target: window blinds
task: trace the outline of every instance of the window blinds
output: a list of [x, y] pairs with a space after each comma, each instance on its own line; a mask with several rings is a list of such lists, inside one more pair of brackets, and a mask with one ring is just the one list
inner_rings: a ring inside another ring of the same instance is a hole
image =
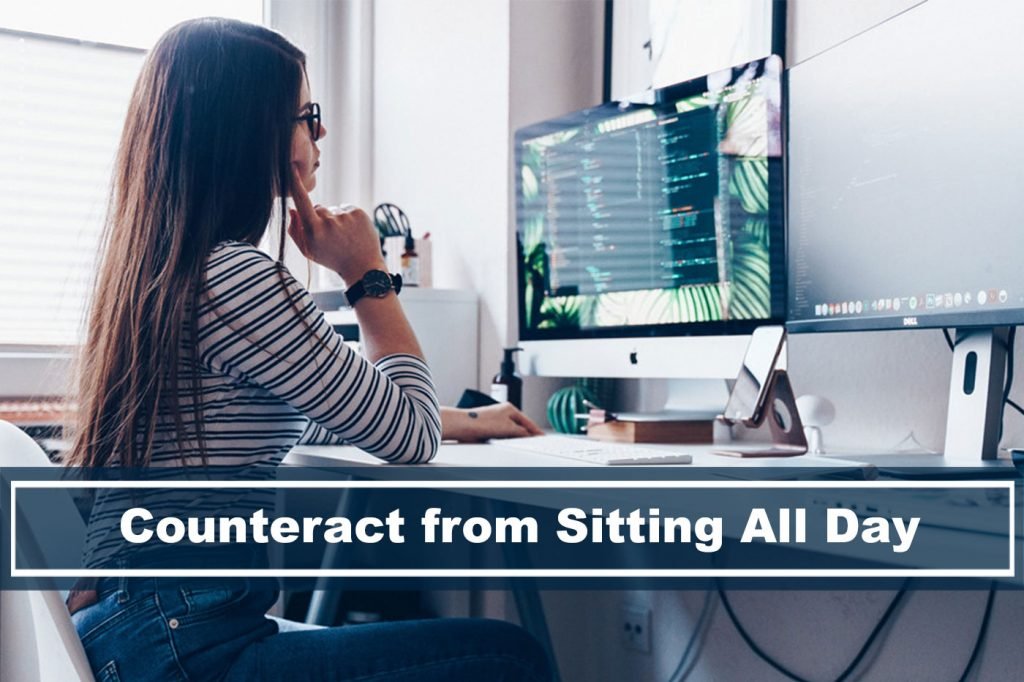
[[106, 212], [112, 166], [132, 87], [144, 57], [144, 51], [0, 31], [0, 274], [0, 346], [67, 346], [77, 344], [94, 276], [98, 239]]

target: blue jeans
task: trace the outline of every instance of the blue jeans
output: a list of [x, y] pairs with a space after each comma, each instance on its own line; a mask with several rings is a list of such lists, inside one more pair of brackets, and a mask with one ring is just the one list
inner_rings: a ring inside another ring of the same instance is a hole
[[549, 679], [548, 663], [541, 647], [524, 631], [505, 622], [476, 619], [450, 619], [385, 623], [331, 628], [287, 629], [264, 615], [277, 598], [275, 589], [259, 589], [249, 580], [122, 579], [101, 581], [98, 602], [72, 616], [98, 682], [130, 682], [152, 680], [222, 680], [226, 682], [258, 680], [299, 680], [424, 681], [495, 680], [538, 682]]

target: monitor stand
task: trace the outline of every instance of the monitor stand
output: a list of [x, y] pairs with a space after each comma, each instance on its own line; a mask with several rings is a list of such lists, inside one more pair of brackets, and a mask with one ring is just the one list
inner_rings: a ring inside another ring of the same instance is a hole
[[956, 329], [949, 397], [944, 454], [947, 461], [962, 463], [975, 463], [979, 460], [992, 460], [997, 459], [1008, 346], [1009, 329], [1004, 328]]
[[675, 419], [713, 419], [723, 412], [729, 396], [729, 385], [725, 379], [676, 379], [667, 381], [668, 393], [662, 414], [675, 415]]
[[637, 395], [634, 404], [637, 411], [619, 413], [620, 418], [648, 421], [713, 420], [723, 412], [729, 396], [729, 385], [725, 379], [669, 379], [663, 381], [664, 388], [667, 392], [663, 403], [659, 400], [658, 391], [655, 387], [641, 380], [639, 389], [646, 395]]

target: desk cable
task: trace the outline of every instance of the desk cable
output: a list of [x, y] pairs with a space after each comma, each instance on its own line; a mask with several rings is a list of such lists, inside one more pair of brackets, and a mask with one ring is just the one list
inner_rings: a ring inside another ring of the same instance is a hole
[[[797, 682], [811, 682], [806, 678], [802, 677], [791, 671], [775, 660], [759, 647], [739, 621], [719, 580], [715, 578], [716, 590], [730, 620], [748, 647], [760, 658], [782, 674]], [[907, 577], [863, 645], [851, 662], [837, 678], [835, 682], [845, 682], [860, 664], [880, 633], [884, 628], [894, 612], [905, 596], [911, 579]], [[968, 664], [973, 666], [973, 655], [972, 662]]]
[[1007, 378], [1004, 391], [1004, 405], [1009, 405], [1021, 414], [1024, 414], [1024, 407], [1013, 401], [1010, 397], [1014, 376], [1014, 352], [1016, 331], [1016, 327], [1012, 327], [1009, 332], [1008, 343], [1007, 372]]
[[[857, 668], [905, 596], [911, 579], [907, 577], [865, 642], [851, 662], [837, 678], [835, 682], [845, 682]], [[745, 642], [756, 655], [782, 674], [797, 682], [811, 682], [789, 670], [766, 653], [755, 643], [738, 619], [719, 580], [715, 579], [716, 590], [730, 620]], [[993, 580], [989, 587], [986, 603], [979, 629], [970, 656], [962, 673], [958, 678], [959, 682], [966, 682], [970, 675], [977, 661], [988, 632], [994, 600], [996, 585]]]
[[716, 604], [715, 600], [716, 594], [713, 590], [707, 590], [704, 595], [704, 600], [701, 610], [690, 637], [675, 669], [669, 678], [670, 682], [681, 682], [689, 677], [699, 659], [700, 651], [703, 646], [705, 635], [710, 627]]
[[979, 630], [970, 657], [964, 670], [959, 678], [959, 682], [966, 682], [976, 662], [985, 639], [990, 622], [991, 614], [996, 587], [996, 583], [993, 580], [990, 585], [986, 604]]
[[1012, 388], [1014, 376], [1014, 358], [1016, 327], [1011, 327], [1008, 334], [1007, 346], [1006, 378], [1004, 383], [1003, 400], [1000, 413], [1000, 421], [999, 440], [1002, 440], [1005, 412], [1005, 408], [1008, 404], [1013, 406], [1017, 411], [1024, 412], [1018, 404], [1011, 400], [1010, 395]]
[[955, 350], [956, 344], [948, 328], [943, 328], [942, 331], [947, 345], [951, 351]]

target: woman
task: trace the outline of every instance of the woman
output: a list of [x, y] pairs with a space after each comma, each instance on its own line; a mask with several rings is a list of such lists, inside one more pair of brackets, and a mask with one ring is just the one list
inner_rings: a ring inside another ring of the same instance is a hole
[[[274, 467], [300, 439], [341, 438], [391, 462], [428, 462], [436, 453], [442, 432], [440, 412], [423, 356], [386, 276], [376, 233], [362, 210], [335, 215], [310, 203], [324, 130], [308, 92], [304, 55], [280, 35], [262, 27], [221, 19], [202, 19], [179, 24], [164, 35], [149, 54], [133, 93], [116, 163], [108, 227], [80, 373], [78, 429], [69, 463], [86, 467], [149, 468], [193, 466], [254, 480], [272, 477]], [[241, 581], [226, 584], [168, 579], [106, 579], [69, 601], [75, 624], [99, 680], [236, 679], [547, 679], [545, 659], [535, 643], [514, 626], [491, 621], [451, 620], [303, 630], [264, 617], [276, 595]], [[257, 250], [278, 200], [282, 246], [288, 196], [297, 205], [288, 232], [306, 256], [340, 273], [351, 291], [365, 290], [354, 306], [360, 322], [365, 359], [350, 351], [324, 320], [307, 293], [277, 261]], [[151, 556], [125, 553], [108, 522], [133, 499], [107, 490], [92, 508], [87, 549], [88, 566], [146, 566]], [[537, 428], [504, 407], [476, 413], [448, 411], [455, 437], [480, 438], [475, 422], [527, 433]], [[214, 566], [219, 556], [209, 549], [203, 556]], [[209, 504], [199, 493], [188, 504]]]

